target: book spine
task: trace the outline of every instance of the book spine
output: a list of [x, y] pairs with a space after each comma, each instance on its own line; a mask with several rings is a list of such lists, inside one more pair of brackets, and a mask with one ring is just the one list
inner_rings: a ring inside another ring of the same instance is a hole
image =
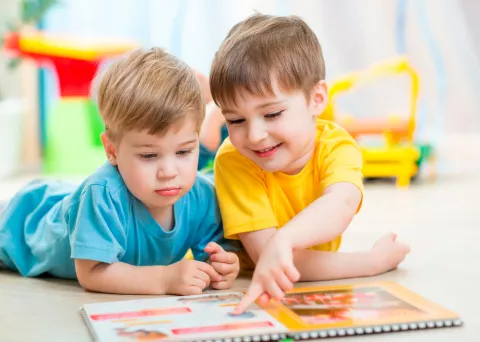
[[440, 320], [420, 322], [416, 322], [397, 324], [390, 324], [350, 328], [343, 329], [339, 328], [316, 331], [293, 333], [287, 334], [288, 338], [295, 340], [303, 340], [336, 337], [375, 334], [395, 332], [411, 330], [418, 330], [448, 327], [453, 327], [460, 326], [463, 324], [462, 320]]
[[441, 320], [395, 324], [390, 324], [370, 326], [351, 328], [338, 328], [321, 330], [290, 333], [274, 334], [263, 334], [238, 337], [213, 339], [189, 340], [189, 342], [252, 342], [275, 341], [295, 341], [347, 336], [362, 335], [385, 333], [413, 330], [418, 330], [438, 328], [449, 327], [457, 327], [463, 325], [463, 321], [459, 319], [455, 320]]
[[97, 341], [98, 339], [96, 335], [88, 317], [88, 316], [83, 308], [80, 311], [81, 314], [87, 327], [87, 329], [93, 341]]

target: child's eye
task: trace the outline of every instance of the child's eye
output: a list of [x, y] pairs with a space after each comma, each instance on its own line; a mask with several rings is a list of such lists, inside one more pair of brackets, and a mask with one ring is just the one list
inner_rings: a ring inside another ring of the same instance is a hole
[[193, 150], [180, 150], [179, 152], [178, 150], [176, 154], [181, 156], [185, 156], [193, 152], [191, 151]]
[[235, 124], [240, 124], [244, 122], [246, 120], [242, 119], [238, 119], [236, 120], [226, 120], [228, 124], [234, 125]]
[[157, 154], [155, 153], [148, 153], [144, 154], [139, 154], [139, 156], [141, 159], [148, 160], [152, 160], [156, 158], [157, 156]]
[[265, 115], [264, 117], [267, 119], [274, 119], [278, 117], [282, 114], [283, 111], [279, 111], [277, 112]]

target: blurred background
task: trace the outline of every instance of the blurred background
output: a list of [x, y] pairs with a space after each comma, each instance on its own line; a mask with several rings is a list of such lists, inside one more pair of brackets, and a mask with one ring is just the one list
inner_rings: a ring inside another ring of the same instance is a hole
[[[334, 1], [298, 0], [175, 0], [0, 0], [0, 33], [4, 38], [0, 54], [0, 196], [9, 197], [16, 180], [38, 176], [65, 176], [73, 178], [86, 176], [105, 160], [99, 137], [102, 128], [94, 102], [88, 95], [89, 75], [108, 64], [114, 57], [138, 46], [160, 46], [179, 57], [208, 77], [210, 63], [223, 38], [234, 24], [255, 12], [280, 15], [295, 14], [305, 19], [318, 36], [323, 48], [327, 69], [327, 79], [332, 96], [327, 118], [339, 122], [352, 132], [362, 145], [366, 162], [365, 175], [367, 179], [388, 179], [387, 184], [392, 189], [480, 175], [480, 24], [475, 13], [480, 13], [480, 2], [467, 0], [338, 0]], [[45, 35], [35, 35], [38, 29]]]

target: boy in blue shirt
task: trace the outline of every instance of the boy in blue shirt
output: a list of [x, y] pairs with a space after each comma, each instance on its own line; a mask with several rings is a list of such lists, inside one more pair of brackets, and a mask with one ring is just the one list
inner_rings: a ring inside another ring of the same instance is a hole
[[[128, 294], [200, 294], [208, 286], [218, 289], [230, 288], [239, 272], [239, 264], [235, 244], [225, 241], [213, 185], [197, 172], [199, 149], [199, 131], [205, 112], [205, 105], [199, 84], [193, 72], [186, 64], [160, 49], [155, 48], [148, 51], [136, 51], [112, 64], [100, 79], [97, 92], [98, 104], [106, 129], [101, 137], [108, 161], [79, 186], [58, 182], [35, 181], [18, 192], [0, 215], [0, 262], [24, 276], [35, 276], [45, 273], [64, 278], [76, 278], [83, 288], [91, 291]], [[192, 251], [195, 260], [184, 259], [188, 250]]]

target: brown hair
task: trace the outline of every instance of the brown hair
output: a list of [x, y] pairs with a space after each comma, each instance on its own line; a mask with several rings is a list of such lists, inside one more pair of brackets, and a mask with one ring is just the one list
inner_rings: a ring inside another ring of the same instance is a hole
[[147, 130], [149, 134], [164, 134], [172, 124], [178, 123], [187, 117], [194, 119], [199, 130], [206, 111], [201, 89], [194, 72], [191, 68], [174, 56], [157, 47], [146, 51], [139, 49], [116, 61], [95, 81], [95, 86], [99, 109], [109, 138], [115, 141], [119, 140], [123, 132], [134, 130]]
[[213, 61], [210, 74], [210, 84], [213, 101], [218, 105], [231, 103], [235, 104], [239, 91], [244, 90], [252, 94], [272, 94], [272, 80], [276, 79], [281, 90], [289, 92], [300, 90], [304, 92], [307, 99], [315, 84], [325, 79], [325, 66], [321, 47], [315, 34], [307, 24], [300, 18], [296, 16], [277, 16], [256, 14], [233, 26], [217, 52]]

